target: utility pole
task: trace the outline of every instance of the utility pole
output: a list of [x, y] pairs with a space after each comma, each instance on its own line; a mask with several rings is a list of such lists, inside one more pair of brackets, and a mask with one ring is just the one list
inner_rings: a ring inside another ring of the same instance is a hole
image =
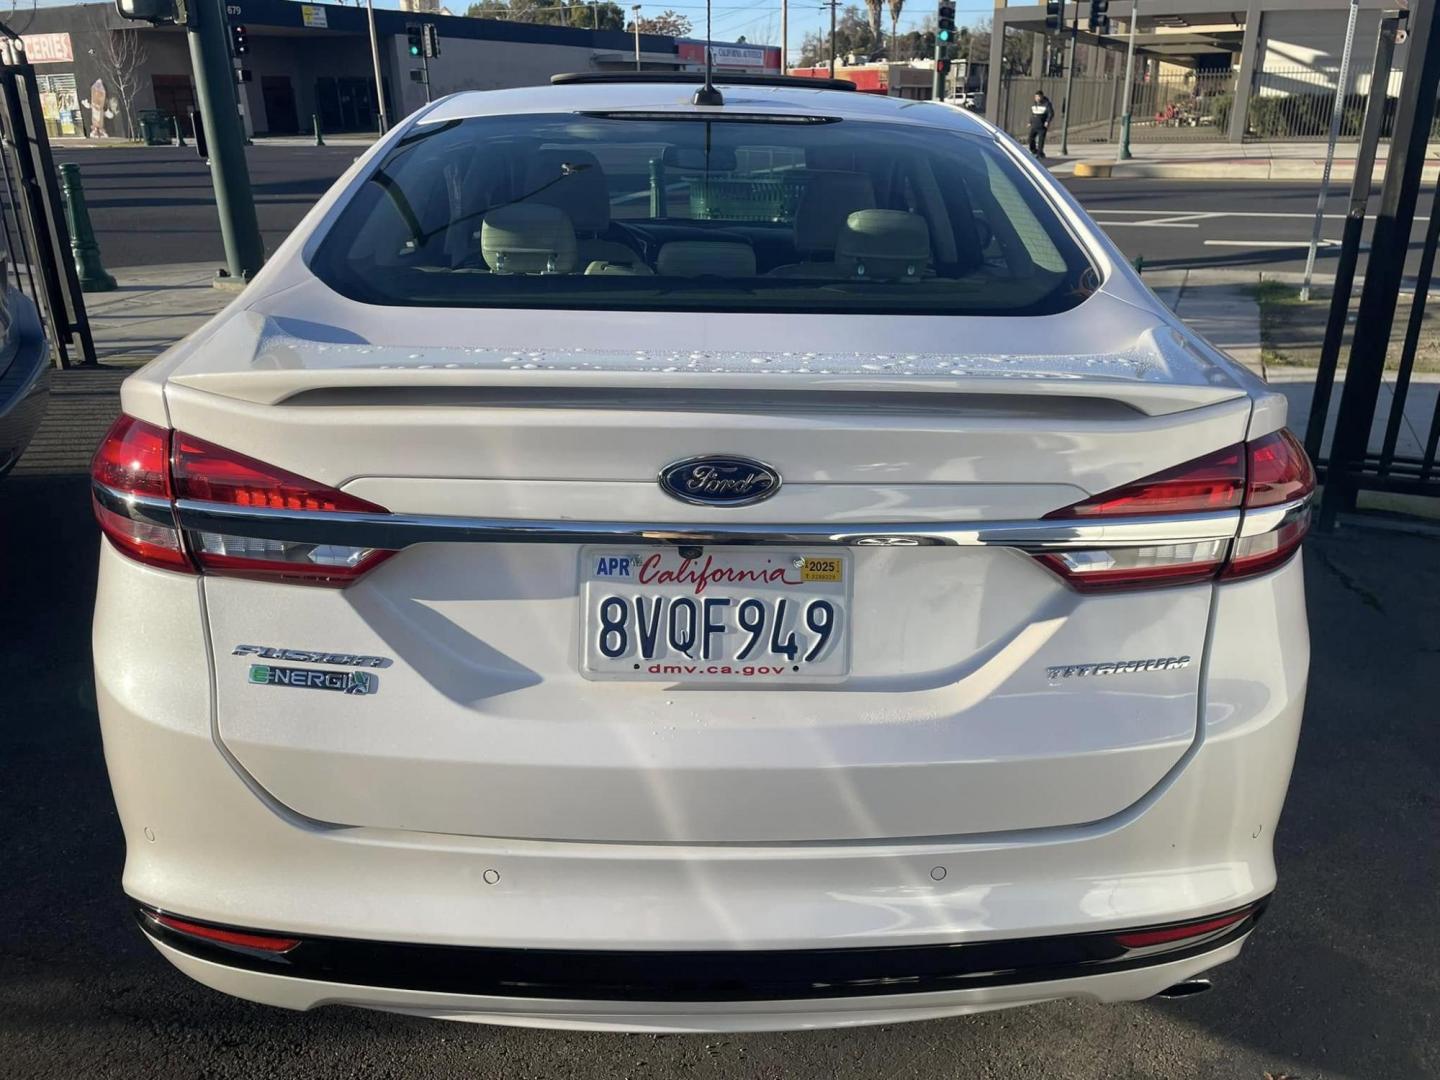
[[1069, 107], [1072, 95], [1078, 31], [1078, 20], [1081, 0], [1076, 0], [1075, 12], [1070, 29], [1065, 92], [1062, 101], [1062, 135], [1061, 152], [1062, 156], [1068, 156]]
[[781, 0], [781, 34], [780, 57], [780, 72], [782, 76], [788, 73], [788, 0]]
[[1140, 0], [1132, 0], [1132, 7], [1129, 20], [1127, 53], [1124, 82], [1125, 103], [1121, 123], [1121, 136], [1117, 154], [1117, 161], [1125, 161], [1131, 159], [1130, 140], [1134, 91], [1133, 76], [1136, 39], [1139, 17]]
[[836, 12], [839, 0], [827, 0], [830, 11], [829, 52], [829, 76], [833, 79], [836, 74], [836, 58], [835, 54], [836, 42]]
[[196, 94], [208, 142], [210, 167], [227, 267], [221, 277], [240, 282], [248, 281], [262, 267], [264, 256], [244, 151], [244, 135], [238, 110], [234, 70], [231, 60], [223, 0], [189, 0], [187, 34], [196, 84]]
[[378, 114], [380, 119], [379, 132], [383, 136], [388, 130], [390, 125], [386, 103], [377, 34], [373, 0], [367, 0], [369, 36], [370, 40], [376, 97], [378, 106]]
[[641, 71], [641, 59], [640, 20], [641, 4], [632, 4], [634, 36], [634, 56], [635, 68], [637, 72]]

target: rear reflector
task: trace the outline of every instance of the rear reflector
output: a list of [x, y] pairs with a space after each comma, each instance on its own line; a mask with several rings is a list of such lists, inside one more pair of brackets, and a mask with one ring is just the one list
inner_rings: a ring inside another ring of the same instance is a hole
[[1248, 908], [1221, 916], [1167, 927], [1116, 934], [1113, 939], [1119, 944], [1130, 949], [1142, 948], [1200, 937], [1234, 925], [1251, 916], [1254, 910]]
[[288, 952], [300, 944], [301, 939], [227, 929], [204, 925], [161, 913], [148, 913], [148, 917], [162, 926], [189, 937], [216, 942], [221, 944], [276, 954]]

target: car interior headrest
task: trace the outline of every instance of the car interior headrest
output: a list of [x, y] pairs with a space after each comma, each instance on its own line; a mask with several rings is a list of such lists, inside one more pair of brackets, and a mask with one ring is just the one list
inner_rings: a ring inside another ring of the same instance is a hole
[[855, 172], [813, 171], [808, 173], [796, 206], [794, 221], [795, 248], [801, 253], [830, 255], [835, 249], [838, 237], [850, 214], [856, 211], [874, 208], [876, 204], [873, 182], [868, 174]]
[[481, 247], [483, 258], [493, 272], [505, 274], [561, 274], [573, 271], [578, 256], [575, 230], [568, 215], [557, 207], [519, 203], [489, 211], [484, 216], [481, 229]]
[[656, 273], [663, 276], [694, 277], [702, 276], [753, 277], [756, 273], [756, 259], [754, 251], [748, 244], [737, 242], [687, 241], [670, 241], [661, 247], [656, 259]]
[[921, 216], [903, 211], [869, 209], [853, 213], [848, 216], [836, 245], [835, 262], [839, 273], [852, 278], [886, 280], [919, 280], [929, 268], [930, 250], [928, 227]]
[[588, 151], [551, 149], [537, 151], [528, 163], [524, 190], [535, 193], [522, 200], [524, 204], [552, 206], [565, 211], [570, 217], [574, 230], [581, 234], [599, 234], [608, 229], [611, 220], [610, 197], [605, 174], [596, 157]]

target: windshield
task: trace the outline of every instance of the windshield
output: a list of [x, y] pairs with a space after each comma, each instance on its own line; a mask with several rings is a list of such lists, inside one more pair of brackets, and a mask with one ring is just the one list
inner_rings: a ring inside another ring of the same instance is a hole
[[815, 117], [727, 114], [723, 118], [652, 112], [478, 117], [419, 127], [389, 151], [354, 195], [317, 248], [311, 268], [332, 287], [354, 299], [377, 304], [648, 310], [951, 314], [1049, 314], [1077, 305], [1098, 280], [1087, 259], [1040, 192], [991, 140], [928, 126]]

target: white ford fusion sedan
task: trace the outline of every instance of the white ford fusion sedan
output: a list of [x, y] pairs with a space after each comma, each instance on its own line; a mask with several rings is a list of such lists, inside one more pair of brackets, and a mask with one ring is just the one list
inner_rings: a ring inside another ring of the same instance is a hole
[[787, 80], [725, 83], [711, 105], [681, 80], [589, 77], [542, 88], [449, 96], [403, 122], [352, 166], [227, 311], [124, 383], [123, 412], [95, 456], [92, 487], [103, 539], [93, 645], [105, 752], [128, 848], [123, 883], [144, 932], [177, 968], [224, 993], [295, 1009], [336, 1003], [498, 1023], [640, 1030], [740, 1030], [871, 1023], [959, 1014], [1066, 997], [1120, 1002], [1199, 988], [1197, 975], [1238, 955], [1275, 885], [1272, 842], [1296, 746], [1309, 656], [1300, 559], [1314, 474], [1285, 423], [1284, 400], [1175, 320], [1071, 199], [1008, 138], [964, 110]]

